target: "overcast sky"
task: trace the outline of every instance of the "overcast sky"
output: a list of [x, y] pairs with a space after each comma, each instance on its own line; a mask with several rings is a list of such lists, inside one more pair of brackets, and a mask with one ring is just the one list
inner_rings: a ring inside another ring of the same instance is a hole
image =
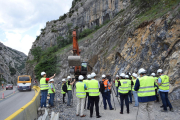
[[68, 12], [71, 6], [72, 0], [0, 0], [0, 41], [5, 45], [12, 48], [22, 52], [28, 55], [29, 50], [31, 47], [36, 38], [40, 33], [40, 29], [45, 27], [47, 21], [49, 21], [57, 19], [63, 14]]

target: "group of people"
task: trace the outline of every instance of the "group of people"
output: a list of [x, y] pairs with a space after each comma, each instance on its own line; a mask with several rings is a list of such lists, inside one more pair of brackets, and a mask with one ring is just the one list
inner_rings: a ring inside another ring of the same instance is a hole
[[[87, 109], [90, 110], [90, 117], [94, 116], [93, 115], [93, 109], [95, 104], [96, 112], [96, 117], [99, 118], [101, 117], [99, 111], [99, 102], [100, 98], [99, 97], [100, 93], [102, 94], [104, 109], [105, 110], [107, 110], [107, 102], [109, 106], [109, 110], [114, 110], [111, 103], [111, 95], [113, 87], [113, 82], [115, 83], [116, 91], [116, 97], [120, 96], [120, 105], [121, 111], [120, 109], [120, 114], [123, 114], [124, 110], [123, 112], [124, 101], [127, 108], [127, 113], [129, 114], [130, 113], [129, 104], [132, 104], [132, 94], [131, 92], [132, 90], [135, 102], [134, 107], [139, 107], [137, 117], [135, 117], [139, 120], [146, 119], [155, 120], [153, 109], [154, 101], [159, 102], [159, 99], [158, 94], [160, 95], [162, 102], [163, 105], [160, 107], [163, 108], [160, 112], [168, 112], [167, 107], [169, 107], [169, 110], [173, 112], [173, 108], [168, 98], [169, 86], [169, 78], [168, 76], [164, 74], [162, 69], [158, 69], [156, 75], [160, 77], [156, 77], [155, 73], [153, 73], [149, 76], [146, 75], [146, 70], [142, 68], [138, 70], [138, 76], [135, 72], [131, 75], [130, 73], [124, 74], [126, 73], [121, 73], [120, 75], [116, 75], [116, 79], [112, 82], [107, 79], [106, 75], [102, 75], [102, 81], [98, 81], [96, 78], [96, 74], [94, 72], [88, 75], [86, 80], [81, 74], [78, 78], [79, 81], [73, 80], [69, 75], [67, 78], [68, 82], [64, 79], [62, 79], [62, 87], [65, 83], [67, 86], [67, 91], [65, 92], [61, 86], [61, 92], [63, 95], [63, 103], [67, 103], [65, 101], [66, 92], [68, 96], [67, 106], [71, 106], [73, 85], [76, 81], [75, 87], [77, 100], [77, 106], [76, 115], [81, 117], [85, 117], [84, 112], [84, 108], [86, 108], [86, 99], [87, 101]], [[53, 105], [53, 101], [52, 103], [51, 98], [53, 99], [55, 91], [53, 83], [53, 78], [55, 75], [50, 78], [46, 78], [46, 74], [42, 72], [41, 75], [44, 77], [40, 79], [40, 84], [42, 96], [41, 103], [41, 107], [46, 107], [45, 98], [46, 100], [47, 93], [45, 89], [49, 89], [50, 99], [49, 103], [52, 107]], [[51, 80], [50, 81], [50, 85], [48, 88], [47, 81]]]

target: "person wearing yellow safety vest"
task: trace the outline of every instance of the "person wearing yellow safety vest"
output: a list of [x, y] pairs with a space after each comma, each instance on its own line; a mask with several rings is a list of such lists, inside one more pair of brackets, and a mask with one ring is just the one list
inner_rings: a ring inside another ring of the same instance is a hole
[[71, 81], [71, 77], [69, 76], [67, 77], [68, 81], [66, 84], [67, 84], [67, 89], [68, 93], [67, 91], [68, 97], [67, 106], [71, 106], [70, 103], [71, 103], [72, 95], [72, 87], [75, 82], [75, 78], [74, 81]]
[[93, 108], [95, 103], [96, 111], [96, 118], [100, 118], [101, 117], [99, 113], [99, 97], [100, 93], [99, 90], [100, 86], [98, 81], [96, 79], [96, 74], [93, 72], [91, 75], [92, 79], [88, 82], [88, 88], [90, 100], [90, 116], [92, 119], [93, 113]]
[[61, 92], [62, 95], [63, 93], [63, 104], [66, 104], [65, 100], [66, 92], [64, 92], [62, 87], [63, 87], [64, 84], [66, 84], [66, 80], [64, 79], [62, 79]]
[[[132, 86], [130, 81], [129, 84], [129, 90], [128, 94], [129, 104], [132, 104], [132, 99], [131, 88]], [[125, 75], [125, 79], [131, 81], [129, 78], [129, 75]]]
[[53, 74], [55, 75], [49, 78], [46, 78], [46, 73], [45, 72], [41, 72], [41, 76], [44, 76], [40, 79], [40, 83], [41, 95], [41, 108], [43, 108], [43, 105], [46, 109], [46, 102], [48, 91], [49, 88], [48, 83], [49, 80], [54, 78], [56, 74]]
[[79, 116], [80, 114], [80, 117], [84, 117], [87, 115], [84, 115], [84, 106], [86, 94], [85, 90], [87, 90], [86, 84], [82, 82], [84, 78], [81, 74], [78, 78], [79, 80], [80, 81], [76, 83], [76, 91], [77, 101], [77, 105], [76, 116]]
[[157, 74], [160, 76], [157, 82], [157, 79], [156, 81], [159, 86], [159, 90], [161, 98], [163, 104], [164, 105], [160, 107], [163, 107], [163, 111], [162, 109], [161, 112], [167, 112], [167, 106], [169, 106], [171, 112], [174, 112], [173, 108], [168, 98], [169, 86], [169, 78], [166, 74], [165, 76], [162, 69], [158, 69], [157, 72]]
[[137, 91], [134, 90], [134, 87], [136, 83], [137, 78], [137, 74], [135, 73], [132, 74], [132, 78], [133, 84], [134, 84], [132, 89], [135, 102], [135, 103], [134, 107], [138, 107], [139, 105], [138, 98]]
[[87, 87], [87, 90], [85, 90], [86, 94], [85, 105], [86, 108], [86, 100], [88, 97], [87, 108], [89, 111], [90, 109], [90, 102], [88, 88], [88, 83], [91, 79], [91, 75], [89, 75], [91, 74], [87, 75], [87, 80], [83, 80], [83, 83], [85, 83]]
[[116, 93], [116, 97], [118, 97], [118, 87], [119, 75], [116, 75], [116, 78], [114, 82], [115, 83], [116, 91], [117, 95]]
[[124, 101], [125, 99], [125, 103], [127, 110], [128, 115], [129, 113], [129, 103], [128, 96], [129, 88], [129, 84], [133, 85], [133, 82], [132, 82], [124, 77], [127, 76], [123, 73], [121, 73], [120, 76], [120, 81], [118, 83], [118, 91], [120, 95], [121, 105], [121, 109], [120, 114], [123, 114]]
[[155, 88], [156, 98], [156, 102], [159, 102], [159, 98], [157, 94], [158, 88], [158, 83], [157, 85], [156, 81], [158, 78], [154, 76], [156, 76], [155, 73], [151, 73], [151, 75], [154, 79], [155, 83]]
[[51, 79], [50, 82], [50, 84], [48, 92], [50, 94], [49, 105], [51, 105], [51, 107], [54, 107], [54, 103], [52, 102], [54, 102], [55, 92], [55, 88], [53, 84], [54, 83], [54, 79]]
[[139, 69], [138, 73], [141, 77], [140, 78], [136, 80], [136, 84], [135, 85], [134, 90], [138, 92], [139, 109], [138, 110], [137, 120], [155, 120], [155, 116], [153, 110], [154, 101], [156, 100], [155, 93], [155, 87], [154, 78], [150, 76], [147, 76], [146, 74], [146, 70], [144, 68], [140, 68], [142, 69]]

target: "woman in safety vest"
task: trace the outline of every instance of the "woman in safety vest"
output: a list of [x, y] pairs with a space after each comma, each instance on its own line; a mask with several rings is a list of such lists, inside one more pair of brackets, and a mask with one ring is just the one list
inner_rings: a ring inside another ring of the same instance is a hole
[[54, 107], [54, 103], [52, 102], [54, 102], [55, 92], [55, 88], [53, 84], [54, 83], [54, 79], [51, 79], [50, 82], [50, 84], [48, 92], [50, 94], [49, 105], [51, 105], [51, 107]]

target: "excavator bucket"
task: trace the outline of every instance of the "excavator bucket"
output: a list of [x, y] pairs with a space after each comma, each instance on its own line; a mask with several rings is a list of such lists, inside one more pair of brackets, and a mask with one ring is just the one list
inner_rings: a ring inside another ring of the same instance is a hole
[[68, 60], [69, 66], [81, 66], [81, 60], [80, 56], [68, 56]]

